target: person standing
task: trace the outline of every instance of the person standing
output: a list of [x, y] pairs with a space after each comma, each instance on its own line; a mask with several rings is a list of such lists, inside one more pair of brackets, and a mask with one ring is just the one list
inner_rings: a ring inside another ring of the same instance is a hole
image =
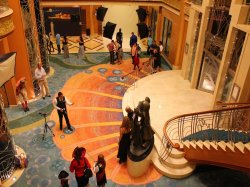
[[136, 42], [137, 44], [137, 37], [134, 33], [134, 32], [131, 33], [130, 41], [130, 45], [131, 49], [132, 47]]
[[59, 116], [60, 130], [62, 130], [62, 122], [63, 116], [64, 116], [67, 126], [68, 130], [73, 131], [72, 127], [71, 126], [68, 118], [66, 105], [68, 104], [69, 105], [73, 105], [73, 103], [68, 100], [63, 94], [62, 92], [58, 92], [58, 97], [55, 98], [53, 102], [53, 105], [56, 110], [57, 108], [58, 116]]
[[155, 73], [159, 71], [160, 71], [161, 63], [161, 56], [159, 50], [160, 49], [154, 49], [154, 50], [153, 54], [154, 52], [153, 59], [154, 59], [153, 62], [153, 73]]
[[84, 41], [81, 35], [79, 38], [79, 45], [78, 56], [76, 56], [80, 59], [82, 59], [84, 55]]
[[67, 36], [64, 36], [63, 40], [63, 44], [64, 56], [65, 59], [69, 58], [69, 52], [68, 45], [68, 41]]
[[104, 158], [104, 155], [103, 154], [99, 154], [98, 157], [98, 159], [94, 166], [96, 170], [95, 169], [96, 174], [96, 178], [97, 184], [98, 187], [105, 187], [105, 185], [107, 182], [105, 169], [106, 167], [106, 162]]
[[122, 124], [120, 128], [120, 132], [119, 143], [118, 141], [119, 146], [118, 151], [117, 158], [119, 158], [119, 162], [120, 164], [127, 161], [127, 152], [129, 148], [130, 144], [130, 120], [128, 116], [125, 116], [122, 122]]
[[163, 50], [163, 45], [162, 41], [159, 41], [159, 50], [160, 56], [162, 54]]
[[87, 178], [83, 175], [85, 174], [84, 171], [86, 167], [91, 168], [91, 166], [89, 162], [85, 156], [86, 152], [86, 149], [82, 147], [76, 147], [74, 151], [73, 152], [73, 157], [74, 159], [72, 160], [69, 168], [70, 172], [75, 173], [75, 177], [78, 185], [78, 187], [83, 187], [87, 186], [89, 182], [89, 178]]
[[61, 37], [59, 33], [57, 33], [56, 36], [56, 41], [58, 53], [59, 55], [61, 53], [61, 49], [60, 44], [61, 40], [60, 42], [60, 37]]
[[119, 43], [122, 48], [123, 37], [123, 33], [121, 32], [121, 28], [119, 28], [119, 32], [117, 32], [116, 37], [117, 42]]
[[153, 42], [153, 40], [150, 34], [147, 39], [147, 43], [148, 47], [147, 50], [147, 54], [150, 55], [150, 48]]
[[16, 95], [21, 103], [24, 111], [25, 112], [29, 111], [29, 109], [27, 101], [27, 95], [26, 84], [26, 80], [23, 76], [23, 78], [17, 82], [16, 87]]
[[[54, 52], [54, 46], [53, 45], [52, 38], [52, 34], [50, 31], [49, 36], [49, 52], [51, 52], [49, 53]], [[53, 50], [53, 51], [52, 51], [52, 50]]]
[[68, 172], [67, 172], [64, 170], [63, 170], [59, 173], [58, 177], [59, 181], [60, 179], [61, 187], [69, 187], [69, 176]]
[[115, 64], [114, 61], [114, 51], [115, 47], [114, 40], [111, 40], [111, 41], [107, 46], [108, 49], [110, 54], [110, 64]]
[[46, 73], [44, 69], [41, 64], [42, 63], [38, 63], [37, 66], [37, 68], [35, 70], [35, 77], [38, 81], [40, 89], [41, 90], [43, 99], [45, 99], [45, 95], [47, 97], [51, 97], [51, 95], [50, 95], [47, 81], [46, 77]]
[[134, 65], [134, 57], [137, 56], [138, 53], [137, 48], [137, 43], [134, 43], [131, 49], [132, 65], [133, 63]]

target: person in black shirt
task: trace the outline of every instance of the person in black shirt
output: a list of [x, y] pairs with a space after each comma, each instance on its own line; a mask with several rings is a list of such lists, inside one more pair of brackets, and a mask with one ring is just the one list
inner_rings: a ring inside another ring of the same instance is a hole
[[67, 126], [68, 130], [73, 131], [72, 127], [71, 126], [68, 118], [66, 104], [71, 105], [73, 105], [73, 103], [68, 100], [63, 94], [62, 92], [58, 92], [58, 97], [55, 98], [53, 102], [53, 105], [55, 109], [57, 109], [58, 114], [59, 118], [60, 126], [60, 130], [62, 130], [62, 122], [63, 116], [64, 116]]
[[123, 34], [121, 31], [121, 28], [119, 28], [119, 32], [117, 32], [116, 37], [117, 42], [119, 43], [121, 48], [122, 48]]

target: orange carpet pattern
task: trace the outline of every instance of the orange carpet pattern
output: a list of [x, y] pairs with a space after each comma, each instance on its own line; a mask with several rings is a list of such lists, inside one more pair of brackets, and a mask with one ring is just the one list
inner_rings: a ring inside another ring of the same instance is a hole
[[[130, 84], [129, 79], [120, 80], [120, 77], [131, 72], [133, 67], [130, 60], [124, 60], [121, 65], [117, 65], [103, 64], [96, 66], [77, 74], [68, 80], [61, 91], [63, 92], [66, 97], [74, 103], [73, 105], [67, 107], [70, 121], [75, 130], [73, 134], [66, 134], [59, 130], [59, 122], [56, 110], [52, 110], [51, 119], [57, 123], [54, 129], [55, 136], [54, 141], [61, 151], [61, 155], [65, 160], [70, 161], [72, 160], [72, 152], [76, 146], [82, 146], [86, 148], [87, 152], [87, 157], [92, 165], [98, 154], [103, 153], [105, 157], [107, 164], [106, 170], [107, 178], [118, 184], [126, 185], [131, 184], [140, 185], [152, 182], [158, 180], [161, 176], [151, 164], [149, 171], [144, 176], [137, 178], [130, 177], [125, 164], [119, 165], [117, 157], [119, 130], [123, 118], [122, 109], [122, 97], [125, 91]], [[139, 73], [141, 77], [146, 76], [145, 72], [141, 71]], [[66, 126], [65, 121], [63, 121], [64, 127]], [[148, 59], [142, 59], [142, 61], [146, 61]]]

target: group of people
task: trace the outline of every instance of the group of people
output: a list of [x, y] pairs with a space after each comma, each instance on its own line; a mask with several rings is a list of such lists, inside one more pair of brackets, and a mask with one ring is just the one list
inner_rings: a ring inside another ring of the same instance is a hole
[[120, 28], [116, 35], [116, 41], [112, 40], [111, 41], [107, 46], [108, 50], [110, 54], [110, 64], [114, 65], [117, 60], [118, 65], [119, 64], [123, 63], [122, 62], [123, 51], [122, 47], [123, 37], [123, 33], [121, 32], [121, 28]]
[[163, 50], [163, 45], [162, 41], [159, 41], [159, 45], [157, 45], [156, 41], [152, 39], [151, 35], [149, 35], [147, 39], [147, 54], [150, 55], [150, 62], [153, 70], [152, 73], [155, 73], [160, 71], [161, 65], [161, 54]]
[[[58, 32], [55, 37], [56, 38], [56, 42], [58, 54], [61, 54], [61, 49], [63, 50], [64, 56], [65, 59], [69, 58], [68, 37], [67, 39], [67, 35], [63, 36], [62, 43], [62, 49], [61, 46], [61, 36]], [[79, 44], [79, 48], [78, 53], [77, 55], [78, 59], [82, 59], [84, 56], [84, 50], [85, 50], [83, 37], [81, 36], [80, 35], [78, 40]], [[55, 51], [52, 40], [52, 35], [50, 32], [49, 35], [46, 35], [47, 49], [49, 53], [50, 54]]]
[[[41, 95], [42, 93], [42, 98], [45, 99], [45, 97], [51, 97], [46, 76], [47, 75], [44, 69], [40, 63], [39, 64], [38, 62], [37, 67], [35, 70], [35, 79], [36, 79], [40, 89]], [[25, 112], [29, 111], [28, 103], [27, 98], [28, 100], [27, 95], [26, 83], [26, 79], [27, 78], [23, 77], [18, 81], [17, 80], [16, 87], [16, 95], [21, 104], [24, 111]]]
[[[91, 169], [91, 166], [87, 158], [85, 157], [86, 153], [86, 149], [83, 147], [76, 147], [73, 152], [72, 155], [73, 159], [70, 164], [69, 169], [70, 172], [75, 173], [75, 177], [78, 187], [84, 187], [88, 185], [89, 181], [89, 177], [87, 174], [86, 168]], [[103, 154], [99, 154], [98, 157], [97, 161], [95, 161], [94, 165], [93, 170], [96, 175], [96, 179], [97, 185], [99, 187], [104, 187], [107, 182], [106, 174], [105, 170], [106, 166], [106, 162]], [[63, 187], [69, 187], [69, 174], [64, 170], [63, 170], [59, 173], [58, 178], [60, 179], [61, 185]]]

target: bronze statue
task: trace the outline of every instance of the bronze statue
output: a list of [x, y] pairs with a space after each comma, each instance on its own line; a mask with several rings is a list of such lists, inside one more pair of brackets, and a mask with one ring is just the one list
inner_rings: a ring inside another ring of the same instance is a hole
[[132, 132], [132, 141], [134, 146], [137, 147], [145, 147], [147, 146], [149, 141], [152, 140], [154, 133], [151, 127], [150, 120], [149, 110], [150, 108], [150, 101], [149, 97], [146, 97], [144, 101], [140, 101], [138, 105], [134, 110], [133, 119], [131, 122]]

